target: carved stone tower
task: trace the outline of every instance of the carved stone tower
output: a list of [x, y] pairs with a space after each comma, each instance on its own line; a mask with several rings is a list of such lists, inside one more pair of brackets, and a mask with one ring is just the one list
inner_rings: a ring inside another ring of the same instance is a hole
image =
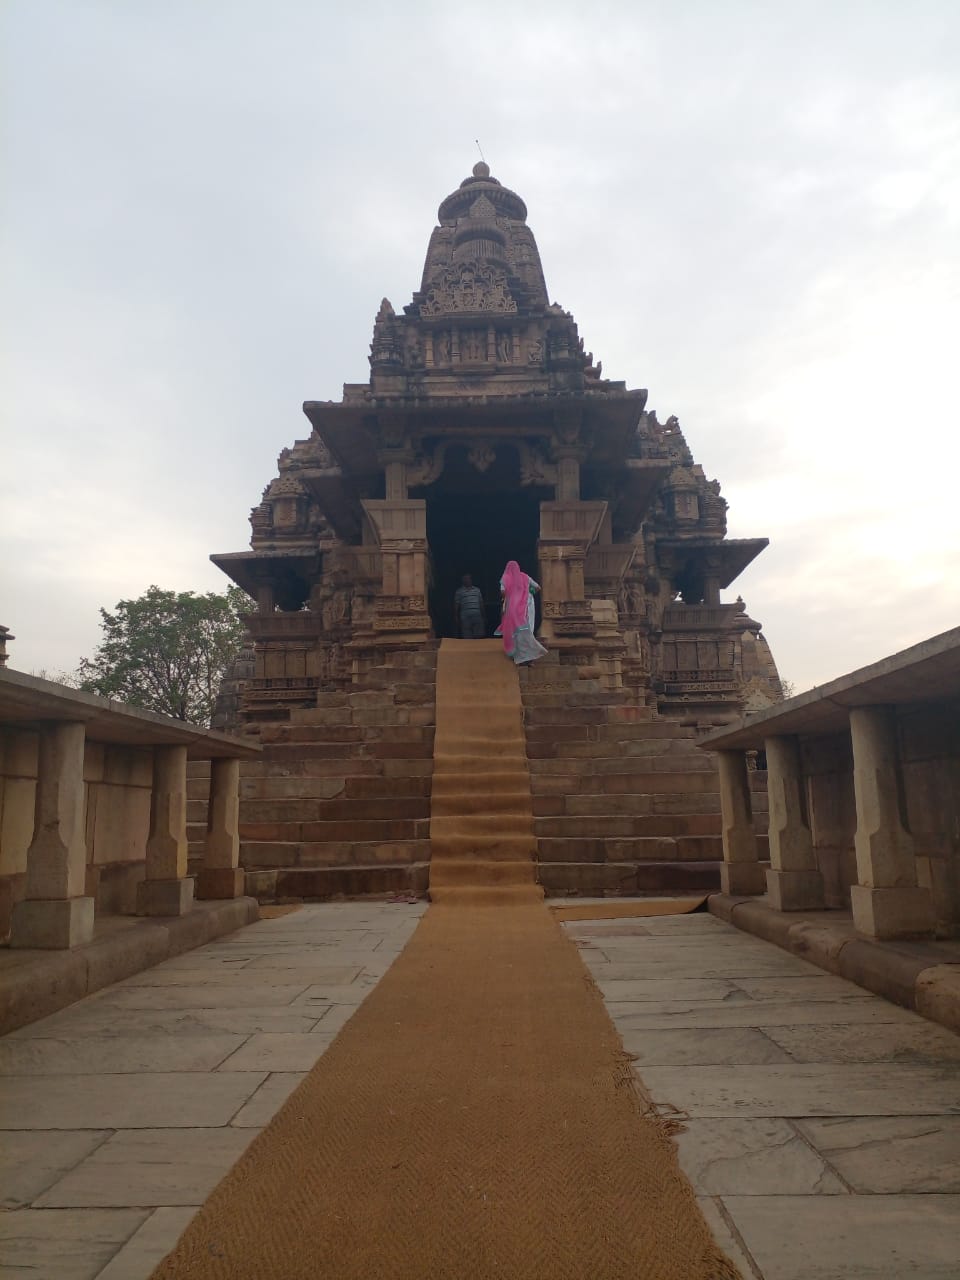
[[488, 616], [497, 617], [497, 582], [506, 559], [515, 558], [542, 584], [541, 637], [563, 667], [584, 669], [664, 714], [723, 722], [744, 705], [768, 704], [780, 693], [776, 670], [758, 625], [740, 602], [724, 604], [720, 594], [766, 545], [766, 539], [726, 539], [726, 504], [690, 453], [675, 417], [662, 424], [646, 408], [647, 393], [603, 378], [570, 313], [550, 301], [525, 204], [481, 163], [442, 204], [429, 242], [421, 286], [399, 315], [385, 298], [374, 321], [369, 383], [345, 386], [342, 401], [304, 403], [312, 434], [280, 453], [279, 472], [252, 513], [251, 550], [211, 558], [258, 603], [248, 625], [254, 644], [254, 675], [243, 682], [241, 717], [248, 722], [283, 719], [292, 707], [311, 706], [319, 691], [345, 687], [392, 651], [426, 646], [451, 630], [451, 597], [462, 573], [470, 572], [488, 599]]

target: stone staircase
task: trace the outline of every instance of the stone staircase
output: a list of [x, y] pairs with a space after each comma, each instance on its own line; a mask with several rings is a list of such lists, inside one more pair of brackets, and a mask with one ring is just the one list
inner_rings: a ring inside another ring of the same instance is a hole
[[[390, 654], [383, 665], [365, 671], [360, 682], [341, 692], [319, 692], [316, 706], [292, 711], [288, 721], [260, 725], [261, 759], [242, 766], [240, 790], [240, 861], [246, 871], [246, 892], [264, 901], [425, 891], [428, 876], [430, 803], [435, 725], [436, 648]], [[200, 769], [191, 770], [188, 811], [192, 854], [199, 852], [206, 815], [206, 782]]]
[[[288, 720], [259, 726], [263, 757], [241, 765], [240, 855], [248, 893], [265, 901], [426, 891], [429, 880], [431, 797], [433, 787], [437, 649], [390, 654], [383, 665], [366, 670], [349, 690], [318, 693], [316, 706], [292, 711]], [[658, 716], [654, 708], [637, 705], [622, 691], [604, 689], [599, 678], [580, 679], [580, 669], [551, 656], [519, 672], [540, 881], [548, 894], [602, 895], [712, 891], [718, 889], [722, 850], [718, 783], [713, 757], [697, 748], [697, 726]], [[206, 817], [206, 765], [190, 764], [188, 817], [192, 859], [199, 860]], [[486, 779], [478, 779], [475, 808], [493, 828], [500, 818]], [[766, 822], [765, 773], [752, 774], [754, 811], [761, 836]]]
[[[602, 689], [598, 680], [578, 680], [577, 669], [546, 660], [521, 673], [526, 743], [531, 779], [535, 832], [538, 842], [539, 878], [548, 893], [600, 895], [718, 891], [722, 848], [718, 781], [713, 757], [697, 748], [697, 727], [657, 716], [655, 709], [631, 703], [623, 692]], [[754, 798], [759, 830], [763, 828], [766, 794], [759, 774]]]

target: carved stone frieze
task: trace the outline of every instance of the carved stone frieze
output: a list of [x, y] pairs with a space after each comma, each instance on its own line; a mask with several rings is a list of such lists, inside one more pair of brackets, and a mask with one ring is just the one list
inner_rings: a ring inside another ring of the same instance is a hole
[[383, 614], [424, 612], [426, 605], [424, 595], [414, 595], [410, 596], [380, 596], [375, 603], [377, 612]]
[[520, 469], [521, 485], [525, 487], [535, 485], [555, 485], [557, 481], [557, 468], [556, 464], [547, 460], [542, 453], [525, 442], [521, 442], [518, 446], [518, 450], [520, 461]]
[[431, 628], [431, 621], [428, 614], [409, 614], [391, 615], [385, 616], [379, 615], [375, 618], [374, 625], [376, 631], [420, 631], [429, 632]]
[[505, 272], [480, 260], [473, 260], [454, 265], [443, 271], [438, 279], [427, 289], [425, 298], [420, 307], [421, 316], [427, 317], [445, 314], [467, 314], [480, 312], [513, 313], [517, 311], [517, 303], [510, 293]]

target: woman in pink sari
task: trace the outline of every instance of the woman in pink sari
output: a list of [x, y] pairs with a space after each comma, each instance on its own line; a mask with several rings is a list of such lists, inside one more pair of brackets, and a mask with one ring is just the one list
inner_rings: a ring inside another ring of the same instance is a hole
[[505, 654], [518, 665], [529, 663], [545, 655], [547, 651], [537, 640], [534, 635], [535, 608], [534, 593], [540, 589], [538, 584], [521, 570], [517, 562], [512, 560], [507, 564], [500, 581], [502, 600], [502, 618], [498, 634], [502, 635]]

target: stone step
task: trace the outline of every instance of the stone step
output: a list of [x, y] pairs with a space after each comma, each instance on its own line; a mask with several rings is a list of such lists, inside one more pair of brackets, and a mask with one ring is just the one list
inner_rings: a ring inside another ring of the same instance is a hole
[[624, 837], [642, 837], [648, 834], [646, 824], [648, 815], [641, 813], [581, 816], [534, 816], [534, 829], [538, 837], [597, 838]]
[[571, 770], [580, 770], [583, 761], [623, 761], [626, 768], [632, 768], [640, 772], [668, 772], [701, 773], [716, 777], [716, 768], [712, 759], [682, 743], [650, 744], [633, 741], [621, 744], [613, 742], [575, 742], [533, 743], [528, 741], [526, 745], [528, 761], [559, 760], [570, 764]]
[[651, 723], [651, 713], [649, 708], [624, 705], [561, 705], [542, 707], [524, 707], [524, 726], [551, 725], [563, 726], [574, 725], [592, 725], [626, 723]]
[[429, 799], [433, 782], [430, 777], [409, 776], [400, 778], [377, 777], [349, 777], [345, 779], [344, 797], [358, 799], [388, 797], [407, 797], [420, 796]]
[[363, 819], [270, 821], [261, 823], [246, 821], [241, 814], [240, 831], [241, 842], [281, 842], [285, 843], [320, 842], [352, 842], [363, 841], [387, 842], [429, 838], [429, 819]]
[[[529, 758], [529, 770], [532, 777], [555, 774], [585, 778], [618, 775], [637, 779], [638, 785], [631, 790], [641, 791], [652, 789], [638, 784], [651, 778], [657, 777], [661, 781], [672, 774], [678, 779], [677, 786], [683, 786], [690, 778], [701, 779], [690, 784], [695, 787], [703, 785], [702, 780], [708, 779], [714, 787], [719, 786], [715, 770], [700, 770], [689, 772], [671, 767], [672, 757], [630, 757], [618, 755], [568, 758]], [[658, 781], [657, 790], [673, 789], [673, 784], [661, 785]], [[591, 789], [584, 784], [583, 790]]]
[[[643, 817], [643, 834], [652, 836], [702, 835], [712, 836], [720, 833], [720, 819], [719, 808], [712, 812], [694, 813], [657, 813], [653, 811], [654, 797], [637, 797], [625, 796], [617, 798], [628, 802], [620, 812]], [[569, 795], [545, 796], [533, 795], [532, 800], [534, 818], [558, 818], [583, 816], [584, 807], [582, 800], [611, 799], [603, 797], [580, 797], [574, 794]], [[676, 802], [676, 795], [660, 798], [661, 805], [664, 801]]]
[[293, 798], [246, 801], [241, 817], [243, 825], [279, 822], [337, 821], [358, 819], [362, 821], [430, 818], [430, 799], [422, 796], [384, 796], [375, 798]]
[[336, 745], [345, 753], [352, 751], [359, 745], [368, 742], [390, 741], [395, 742], [420, 742], [431, 748], [435, 731], [433, 725], [423, 726], [401, 725], [380, 725], [371, 727], [349, 726], [322, 726], [297, 724], [274, 727], [263, 740], [265, 746], [287, 745], [293, 743], [310, 743]]
[[648, 743], [664, 743], [663, 749], [669, 749], [675, 744], [682, 749], [696, 749], [696, 736], [689, 728], [666, 721], [647, 723], [627, 723], [559, 726], [553, 725], [525, 725], [525, 737], [528, 743], [533, 742], [571, 743], [586, 742], [624, 744], [633, 742]]
[[[595, 690], [585, 691], [537, 691], [529, 689], [522, 692], [522, 703], [524, 708], [565, 708], [595, 706], [627, 706], [638, 707], [637, 703], [632, 703], [622, 691]], [[643, 710], [649, 713], [647, 718], [653, 718], [653, 709], [644, 707]]]
[[720, 864], [715, 862], [689, 863], [652, 861], [648, 863], [561, 863], [539, 862], [538, 879], [548, 893], [591, 896], [602, 894], [614, 895], [643, 893], [656, 894], [714, 892], [720, 887]]
[[260, 901], [293, 900], [321, 901], [337, 898], [384, 896], [392, 894], [425, 894], [428, 882], [428, 863], [396, 866], [384, 865], [311, 868], [288, 868], [266, 873], [259, 873], [259, 879], [247, 876], [248, 892], [260, 897]]
[[269, 764], [280, 764], [292, 770], [296, 765], [312, 761], [332, 761], [350, 765], [351, 772], [364, 772], [351, 767], [365, 761], [384, 761], [390, 759], [428, 759], [432, 762], [433, 738], [432, 733], [424, 741], [408, 742], [398, 742], [382, 739], [346, 747], [342, 744], [318, 743], [282, 743], [272, 744], [263, 752]]
[[247, 870], [261, 870], [273, 867], [308, 867], [402, 865], [428, 860], [430, 848], [428, 839], [417, 840], [312, 842], [308, 841], [241, 841], [241, 862]]
[[[714, 792], [688, 792], [683, 790], [668, 792], [661, 792], [651, 787], [645, 794], [635, 790], [628, 774], [590, 779], [590, 795], [601, 793], [611, 798], [611, 803], [607, 807], [607, 812], [618, 812], [614, 797], [636, 795], [645, 795], [650, 801], [650, 813], [694, 813], [711, 814], [720, 812], [719, 794]], [[540, 796], [576, 796], [583, 780], [574, 775], [548, 775], [544, 777], [533, 775], [531, 779], [531, 790], [535, 800]], [[644, 808], [641, 803], [633, 808]]]

